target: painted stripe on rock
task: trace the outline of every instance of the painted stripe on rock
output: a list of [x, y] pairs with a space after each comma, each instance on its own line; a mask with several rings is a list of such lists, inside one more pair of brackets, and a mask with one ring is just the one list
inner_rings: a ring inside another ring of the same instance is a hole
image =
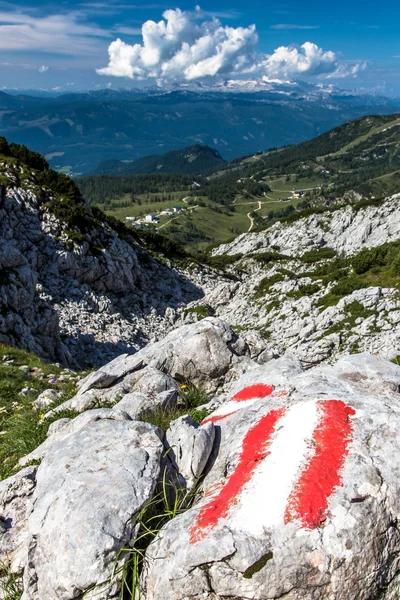
[[263, 531], [274, 526], [283, 525], [286, 507], [293, 488], [300, 475], [303, 468], [312, 457], [313, 449], [310, 441], [318, 421], [317, 402], [312, 401], [293, 405], [288, 409], [279, 421], [270, 444], [268, 457], [259, 464], [251, 479], [244, 488], [232, 518], [239, 529], [251, 535], [262, 535]]
[[318, 410], [320, 414], [320, 419], [313, 435], [315, 450], [313, 458], [303, 471], [297, 483], [290, 496], [285, 514], [285, 524], [294, 519], [300, 519], [304, 528], [317, 528], [326, 518], [329, 499], [337, 487], [342, 486], [341, 470], [349, 450], [349, 445], [352, 435], [352, 425], [350, 418], [356, 411], [339, 400], [318, 401]]
[[349, 447], [352, 435], [352, 426], [350, 418], [356, 412], [339, 400], [301, 402], [288, 408], [274, 409], [258, 421], [245, 435], [237, 468], [224, 485], [213, 494], [211, 499], [200, 511], [191, 531], [191, 543], [198, 542], [213, 529], [221, 519], [228, 517], [234, 519], [236, 527], [249, 534], [259, 535], [268, 527], [279, 525], [298, 519], [303, 527], [312, 529], [320, 525], [326, 518], [330, 498], [337, 488], [342, 485], [341, 472]]
[[248, 386], [236, 394], [226, 403], [216, 410], [212, 416], [208, 417], [202, 421], [202, 425], [208, 422], [216, 423], [229, 416], [241, 409], [250, 406], [259, 400], [272, 394], [274, 388], [270, 385], [264, 384], [254, 384], [256, 385]]
[[238, 464], [235, 470], [229, 478], [223, 488], [201, 509], [191, 530], [190, 535], [190, 543], [196, 543], [206, 536], [209, 531], [215, 527], [220, 520], [227, 516], [229, 511], [234, 504], [239, 501], [240, 493], [244, 486], [251, 478], [259, 462], [269, 455], [269, 445], [275, 426], [286, 410], [282, 408], [271, 411], [260, 419], [248, 432], [243, 440], [242, 449]]
[[268, 396], [272, 394], [274, 388], [270, 385], [264, 384], [256, 384], [247, 387], [240, 391], [232, 397], [233, 401], [239, 402], [256, 398], [263, 398]]

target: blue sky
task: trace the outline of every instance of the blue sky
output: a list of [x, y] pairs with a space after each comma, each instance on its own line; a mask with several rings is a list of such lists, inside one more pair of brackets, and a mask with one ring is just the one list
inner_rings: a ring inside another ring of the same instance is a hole
[[[372, 90], [389, 95], [400, 95], [400, 37], [398, 33], [400, 18], [400, 3], [392, 0], [379, 4], [370, 0], [337, 0], [332, 3], [322, 3], [316, 0], [300, 2], [293, 0], [279, 2], [224, 0], [203, 0], [196, 9], [196, 2], [181, 1], [175, 4], [132, 2], [128, 0], [62, 0], [58, 3], [39, 0], [22, 0], [17, 3], [0, 1], [0, 88], [24, 88], [76, 90], [103, 87], [123, 87], [203, 81], [208, 83], [231, 78], [237, 79], [260, 78], [286, 80], [301, 79], [313, 82], [332, 83], [341, 87]], [[155, 22], [142, 28], [143, 24], [149, 20]], [[143, 31], [148, 38], [143, 42]]]

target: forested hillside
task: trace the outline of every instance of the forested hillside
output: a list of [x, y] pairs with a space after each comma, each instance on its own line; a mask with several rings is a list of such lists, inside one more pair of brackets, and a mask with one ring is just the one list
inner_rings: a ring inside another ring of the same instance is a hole
[[224, 166], [226, 163], [217, 150], [204, 145], [197, 144], [180, 150], [172, 151], [161, 155], [147, 156], [132, 162], [113, 160], [101, 161], [92, 174], [105, 174], [116, 175], [148, 173], [175, 173], [190, 174], [194, 175], [215, 170]]
[[[94, 176], [76, 179], [82, 194], [91, 204], [97, 205], [108, 213], [124, 221], [128, 217], [143, 220], [146, 214], [155, 213], [160, 221], [151, 227], [158, 229], [188, 249], [204, 250], [209, 244], [221, 243], [237, 234], [268, 227], [278, 220], [298, 215], [301, 211], [318, 212], [328, 206], [339, 206], [354, 201], [396, 193], [400, 188], [400, 115], [366, 117], [352, 121], [303, 143], [234, 159], [227, 165], [218, 166], [214, 172], [194, 176], [156, 173], [144, 175]], [[175, 204], [183, 209], [179, 214], [169, 215]]]
[[328, 172], [334, 193], [340, 193], [350, 189], [358, 190], [362, 195], [393, 193], [399, 188], [400, 150], [400, 114], [387, 116], [370, 116], [351, 121], [306, 142], [232, 161], [225, 170], [232, 172], [232, 176], [246, 176], [259, 175], [278, 176], [288, 174], [309, 175], [323, 171]]

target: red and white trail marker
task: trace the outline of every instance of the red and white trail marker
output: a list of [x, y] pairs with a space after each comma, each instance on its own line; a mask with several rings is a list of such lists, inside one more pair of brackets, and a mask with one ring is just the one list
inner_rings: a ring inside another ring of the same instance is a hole
[[326, 519], [330, 497], [341, 484], [341, 473], [352, 435], [351, 417], [356, 412], [339, 400], [300, 402], [289, 407], [275, 408], [259, 419], [248, 431], [243, 441], [240, 457], [234, 472], [229, 476], [224, 485], [210, 494], [210, 499], [199, 512], [190, 534], [191, 543], [196, 543], [209, 534], [213, 528], [225, 520], [234, 521], [236, 527], [251, 535], [261, 535], [265, 529], [284, 524], [297, 519], [303, 528], [312, 529], [319, 526]]
[[207, 418], [202, 421], [202, 424], [209, 422], [217, 423], [241, 409], [250, 406], [259, 400], [271, 395], [273, 391], [273, 386], [265, 384], [256, 384], [245, 388], [236, 394], [227, 402], [214, 412], [212, 416]]

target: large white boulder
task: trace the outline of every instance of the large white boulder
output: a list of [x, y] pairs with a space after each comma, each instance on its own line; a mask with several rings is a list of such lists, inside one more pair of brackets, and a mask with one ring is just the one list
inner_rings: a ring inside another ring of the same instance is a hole
[[362, 354], [342, 358], [337, 364], [301, 373], [299, 361], [283, 358], [248, 372], [233, 386], [231, 399], [203, 422], [212, 422], [219, 431], [219, 440], [210, 463], [212, 467], [203, 484], [203, 493], [193, 507], [170, 522], [149, 547], [142, 582], [148, 600], [171, 600], [233, 598], [303, 600], [398, 599], [400, 595], [400, 535], [397, 524], [400, 512], [400, 368], [382, 358]]
[[129, 547], [136, 533], [135, 516], [151, 500], [159, 476], [163, 445], [160, 439], [161, 432], [149, 424], [132, 421], [127, 414], [124, 419], [119, 413], [116, 421], [112, 415], [88, 421], [84, 427], [73, 430], [69, 435], [54, 442], [38, 468], [36, 488], [33, 495], [31, 511], [28, 521], [28, 536], [26, 568], [24, 574], [24, 600], [71, 600], [89, 592], [85, 597], [101, 600], [116, 597], [122, 573], [112, 576], [127, 558], [124, 554], [117, 559], [121, 548]]

